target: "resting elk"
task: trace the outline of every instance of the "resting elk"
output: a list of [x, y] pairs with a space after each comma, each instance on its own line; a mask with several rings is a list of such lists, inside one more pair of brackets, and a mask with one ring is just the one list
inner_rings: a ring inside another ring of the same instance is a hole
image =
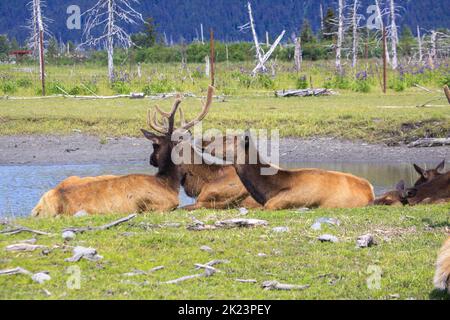
[[[262, 207], [249, 194], [236, 173], [235, 169], [230, 165], [214, 164], [214, 161], [205, 163], [203, 151], [211, 142], [202, 142], [201, 146], [197, 146], [194, 141], [189, 145], [191, 162], [180, 164], [182, 175], [182, 179], [181, 184], [189, 197], [196, 198], [196, 203], [182, 208], [190, 211], [203, 208], [210, 209], [225, 209], [239, 207], [244, 207], [249, 209]], [[182, 110], [180, 107], [181, 122], [184, 129], [189, 129], [196, 124], [193, 122], [186, 124]], [[149, 121], [149, 125], [156, 131], [161, 132], [162, 128], [156, 123]], [[213, 96], [208, 94], [206, 106], [210, 106]], [[209, 108], [206, 108], [202, 114], [201, 120], [207, 115]], [[167, 118], [167, 114], [156, 108], [163, 118]], [[227, 143], [227, 139], [225, 136], [223, 143]]]
[[[374, 205], [379, 205], [398, 206], [407, 205], [408, 201], [405, 194], [406, 189], [404, 181], [400, 181], [400, 183], [396, 185], [396, 190], [388, 192], [374, 201]], [[445, 160], [443, 160], [435, 169], [426, 170], [415, 164], [414, 165], [415, 169], [419, 175], [419, 178], [413, 186], [417, 187], [431, 181], [437, 177], [443, 175], [442, 171], [445, 169]]]
[[[115, 176], [105, 176], [93, 178], [85, 178], [71, 177], [43, 196], [36, 207], [32, 210], [32, 215], [36, 217], [54, 217], [60, 215], [73, 215], [83, 210], [90, 214], [97, 214], [147, 212], [151, 211], [166, 212], [176, 209], [179, 205], [179, 196], [180, 182], [182, 174], [179, 167], [173, 163], [171, 156], [176, 143], [172, 141], [172, 135], [175, 130], [175, 116], [182, 100], [176, 99], [171, 112], [167, 116], [163, 125], [158, 125], [158, 132], [164, 135], [158, 135], [142, 129], [144, 136], [152, 142], [154, 151], [149, 162], [159, 170], [155, 176], [141, 175]], [[149, 113], [149, 123], [155, 124], [159, 122], [155, 119], [151, 119], [152, 115], [156, 117], [156, 111], [152, 114]], [[192, 122], [196, 123], [202, 119], [202, 114]], [[210, 103], [204, 106], [204, 112], [209, 109]], [[214, 89], [210, 87], [208, 91], [211, 96]]]
[[[241, 181], [253, 198], [267, 210], [278, 210], [303, 207], [316, 208], [350, 208], [363, 207], [372, 203], [374, 199], [373, 186], [367, 181], [352, 175], [344, 173], [313, 169], [283, 170], [271, 164], [265, 164], [247, 132], [247, 134], [237, 139], [234, 144], [234, 153], [235, 157], [233, 165]], [[239, 152], [245, 152], [245, 164], [237, 164], [237, 157]], [[261, 175], [261, 169], [270, 168], [275, 170], [276, 174], [272, 175]], [[250, 164], [250, 152], [256, 152], [256, 164]]]
[[406, 198], [409, 205], [428, 204], [437, 204], [446, 203], [450, 202], [450, 172], [447, 172], [426, 183], [406, 190], [403, 195]]

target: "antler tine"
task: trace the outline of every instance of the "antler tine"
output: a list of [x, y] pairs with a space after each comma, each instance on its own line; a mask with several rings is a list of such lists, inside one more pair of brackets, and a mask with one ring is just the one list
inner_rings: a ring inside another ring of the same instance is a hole
[[158, 105], [155, 105], [155, 107], [156, 111], [160, 113], [162, 116], [167, 118], [170, 117], [170, 113], [166, 112], [165, 112], [161, 109], [160, 108]]
[[184, 112], [181, 106], [180, 106], [179, 110], [180, 118], [180, 123], [182, 128], [187, 124], [185, 118]]
[[182, 127], [184, 130], [188, 130], [196, 125], [202, 121], [207, 115], [212, 105], [214, 92], [214, 88], [213, 86], [209, 86], [208, 91], [206, 103], [204, 103], [202, 112], [195, 119], [188, 123], [183, 125]]
[[182, 103], [182, 100], [178, 98], [179, 99], [176, 99], [169, 117], [168, 119], [169, 123], [169, 127], [168, 134], [172, 134], [175, 128], [175, 116], [181, 103]]
[[156, 115], [156, 111], [154, 111], [148, 110], [147, 121], [148, 126], [152, 128], [154, 130], [162, 134], [167, 134], [167, 128], [165, 128], [157, 124]]

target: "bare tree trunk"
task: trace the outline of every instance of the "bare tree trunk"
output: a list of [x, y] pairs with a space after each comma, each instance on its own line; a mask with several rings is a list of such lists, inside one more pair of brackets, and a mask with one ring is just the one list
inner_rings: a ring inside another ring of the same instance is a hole
[[270, 46], [270, 44], [269, 33], [270, 32], [266, 31], [266, 44], [269, 48]]
[[263, 56], [253, 71], [252, 73], [254, 77], [260, 70], [264, 72], [268, 70], [267, 69], [264, 64], [265, 64], [281, 41], [284, 36], [286, 32], [285, 29], [272, 45], [268, 52]]
[[354, 0], [352, 18], [353, 37], [352, 56], [352, 67], [356, 69], [358, 54], [358, 25], [357, 16], [358, 0]]
[[397, 47], [398, 45], [398, 31], [396, 23], [395, 8], [395, 4], [394, 0], [390, 0], [390, 11], [391, 27], [391, 31], [392, 61], [392, 66], [394, 70], [397, 69], [398, 65]]
[[344, 35], [344, 19], [345, 21], [344, 12], [345, 0], [339, 0], [338, 17], [338, 30], [336, 46], [336, 69], [341, 75], [342, 73], [341, 54]]
[[321, 2], [320, 7], [320, 11], [321, 31], [323, 35], [324, 29], [324, 19], [323, 6]]
[[207, 77], [210, 76], [210, 58], [209, 56], [205, 56], [205, 74]]
[[108, 65], [108, 74], [110, 82], [114, 82], [114, 63], [113, 59], [114, 53], [114, 41], [113, 37], [114, 19], [114, 15], [113, 0], [108, 0], [108, 26], [107, 43]]
[[387, 91], [387, 59], [388, 55], [387, 48], [387, 38], [386, 29], [384, 26], [382, 30], [383, 36], [383, 92], [386, 93]]
[[203, 24], [201, 24], [201, 41], [203, 45], [204, 43], [204, 33]]
[[34, 3], [35, 7], [34, 9], [36, 14], [36, 18], [35, 19], [37, 23], [37, 32], [38, 32], [37, 36], [39, 48], [38, 47], [39, 53], [40, 73], [40, 77], [42, 84], [42, 95], [44, 96], [46, 95], [45, 84], [45, 67], [44, 44], [44, 25], [43, 21], [41, 8], [41, 4], [40, 0], [35, 0]]
[[422, 41], [420, 29], [419, 24], [417, 27], [417, 38], [418, 42], [419, 58], [419, 62], [422, 62], [423, 60], [423, 52]]
[[295, 45], [294, 60], [295, 64], [295, 68], [297, 72], [299, 72], [301, 71], [302, 63], [302, 53], [301, 44], [301, 40], [300, 36], [298, 39], [297, 37], [294, 39]]
[[437, 56], [437, 32], [434, 30], [432, 30], [431, 33], [431, 45], [430, 58], [432, 62], [433, 67], [434, 65], [434, 63]]
[[[256, 31], [254, 20], [252, 12], [251, 2], [248, 2], [248, 10], [250, 22], [250, 26], [252, 31], [254, 41], [256, 52], [256, 56], [260, 64], [263, 59], [263, 54], [261, 50], [259, 42]], [[267, 70], [265, 66], [263, 65], [262, 64], [261, 68], [264, 73]]]
[[[383, 18], [379, 3], [379, 1], [377, 0], [375, 0], [375, 4], [377, 9], [377, 14], [379, 18], [380, 28], [381, 32], [384, 32], [385, 28], [384, 21], [383, 23]], [[386, 60], [390, 65], [390, 57], [389, 52], [387, 47], [386, 49]]]

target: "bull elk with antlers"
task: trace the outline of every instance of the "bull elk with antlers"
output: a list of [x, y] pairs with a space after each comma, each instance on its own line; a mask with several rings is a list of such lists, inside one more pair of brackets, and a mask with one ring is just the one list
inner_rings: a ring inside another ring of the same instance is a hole
[[[158, 135], [142, 129], [143, 135], [153, 143], [153, 152], [149, 162], [159, 170], [155, 176], [143, 175], [111, 176], [92, 177], [88, 178], [71, 177], [64, 181], [54, 189], [44, 195], [32, 212], [32, 216], [39, 217], [52, 217], [60, 215], [73, 215], [83, 210], [90, 214], [129, 213], [154, 211], [165, 212], [176, 209], [179, 205], [179, 192], [182, 173], [179, 167], [172, 160], [172, 150], [178, 143], [171, 140], [175, 129], [175, 117], [182, 102], [178, 97], [170, 113], [165, 113], [164, 124], [159, 123], [156, 117], [156, 111], [163, 112], [157, 107], [153, 113], [149, 112], [149, 123], [154, 130], [163, 135]], [[181, 129], [184, 130], [203, 120], [211, 105], [214, 88], [210, 87], [208, 91], [208, 101], [204, 106], [202, 113], [191, 123], [183, 125]]]
[[[201, 208], [212, 209], [226, 209], [235, 207], [256, 208], [262, 207], [249, 194], [231, 165], [216, 164], [216, 161], [204, 161], [207, 156], [203, 151], [210, 143], [203, 140], [200, 146], [196, 145], [196, 142], [192, 141], [188, 146], [190, 161], [180, 164], [180, 170], [182, 174], [181, 184], [184, 188], [187, 195], [196, 199], [196, 203], [182, 208], [188, 210], [196, 210]], [[188, 123], [184, 119], [184, 114], [182, 108], [179, 109], [180, 113], [182, 128], [185, 130], [189, 130], [206, 117], [213, 98], [212, 93], [214, 92], [210, 89], [208, 93], [207, 99], [204, 110], [196, 120]], [[166, 129], [163, 124], [154, 122], [155, 117], [154, 113], [152, 117], [149, 114], [148, 123], [156, 132], [164, 133]], [[154, 111], [159, 113], [163, 119], [167, 119], [169, 115], [156, 107]], [[224, 137], [223, 144], [227, 144], [227, 137]]]
[[[374, 199], [374, 193], [372, 185], [367, 181], [361, 178], [348, 174], [317, 169], [284, 170], [264, 161], [252, 141], [249, 132], [246, 135], [235, 140], [233, 153], [235, 157], [233, 165], [240, 179], [252, 197], [267, 210], [278, 210], [303, 207], [316, 208], [350, 208], [363, 207], [372, 203]], [[275, 175], [262, 175], [262, 169], [274, 169]], [[245, 156], [245, 164], [238, 163], [238, 155], [243, 152]], [[250, 164], [250, 154], [256, 155], [256, 164]]]

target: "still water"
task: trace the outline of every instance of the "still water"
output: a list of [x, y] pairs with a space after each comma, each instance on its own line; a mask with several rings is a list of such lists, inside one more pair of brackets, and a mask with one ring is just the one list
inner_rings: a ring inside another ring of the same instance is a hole
[[[87, 177], [109, 174], [114, 175], [120, 175], [137, 173], [148, 174], [154, 174], [155, 170], [147, 165], [127, 165], [96, 165], [18, 166], [0, 166], [0, 216], [12, 216], [16, 217], [28, 215], [44, 193], [55, 186], [68, 177], [73, 176]], [[410, 164], [372, 164], [350, 163], [299, 163], [281, 166], [288, 168], [318, 168], [351, 173], [367, 179], [374, 185], [377, 195], [392, 189], [402, 179], [410, 185], [417, 179], [417, 175]], [[180, 204], [185, 205], [191, 204], [195, 201], [190, 198], [182, 191], [180, 195]]]

